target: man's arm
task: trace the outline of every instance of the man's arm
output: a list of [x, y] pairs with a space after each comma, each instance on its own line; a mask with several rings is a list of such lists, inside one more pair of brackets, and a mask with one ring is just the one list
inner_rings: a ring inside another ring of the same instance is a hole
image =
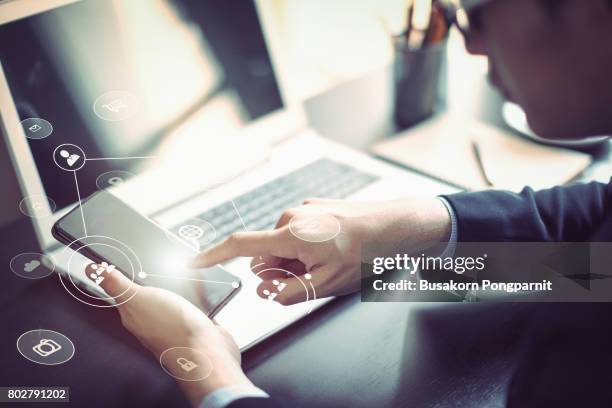
[[530, 188], [525, 188], [519, 194], [505, 191], [488, 191], [469, 193], [461, 193], [443, 196], [450, 204], [457, 218], [458, 240], [462, 242], [534, 241], [588, 241], [609, 213], [612, 205], [612, 183], [606, 184], [593, 182], [586, 184], [576, 184], [569, 186], [552, 188], [535, 192]]

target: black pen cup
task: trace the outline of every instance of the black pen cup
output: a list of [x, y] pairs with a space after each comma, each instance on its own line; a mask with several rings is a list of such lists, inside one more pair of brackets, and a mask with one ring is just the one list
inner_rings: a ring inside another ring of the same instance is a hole
[[408, 44], [403, 38], [395, 37], [393, 41], [395, 54], [394, 63], [395, 97], [395, 118], [397, 126], [401, 129], [410, 127], [429, 117], [444, 104], [445, 86], [445, 67], [447, 43], [446, 39], [435, 44], [427, 45], [419, 49], [411, 49]]

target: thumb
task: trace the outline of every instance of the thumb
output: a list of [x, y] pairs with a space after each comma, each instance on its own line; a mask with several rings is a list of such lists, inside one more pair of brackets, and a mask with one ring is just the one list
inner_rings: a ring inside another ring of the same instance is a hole
[[104, 263], [100, 264], [92, 263], [85, 268], [85, 273], [87, 278], [97, 283], [107, 294], [118, 302], [122, 299], [126, 299], [132, 296], [139, 286], [117, 269]]

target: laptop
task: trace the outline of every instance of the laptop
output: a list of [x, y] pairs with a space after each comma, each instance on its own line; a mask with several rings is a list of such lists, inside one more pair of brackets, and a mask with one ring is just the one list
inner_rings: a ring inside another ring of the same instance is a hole
[[[308, 196], [362, 200], [380, 200], [421, 193], [440, 193], [446, 188], [423, 177], [406, 172], [323, 137], [309, 127], [302, 106], [291, 97], [291, 86], [283, 72], [281, 34], [278, 29], [282, 11], [267, 1], [150, 0], [113, 2], [105, 0], [19, 0], [0, 3], [0, 111], [2, 129], [24, 198], [18, 205], [24, 214], [31, 217], [41, 249], [55, 261], [55, 272], [66, 275], [66, 250], [51, 235], [51, 226], [81, 200], [99, 190], [108, 190], [140, 212], [179, 235], [195, 220], [204, 220], [215, 233], [200, 236], [202, 249], [223, 239], [234, 231], [272, 229], [284, 209], [300, 205]], [[331, 300], [317, 299], [287, 307], [260, 298], [255, 291], [259, 280], [249, 269], [250, 258], [230, 261], [223, 266], [241, 279], [242, 289], [214, 318], [232, 334], [243, 351]], [[80, 154], [87, 158], [74, 174], [62, 170], [54, 160], [58, 147], [65, 166], [76, 163]], [[94, 295], [100, 291], [90, 280], [71, 275], [74, 284]]]

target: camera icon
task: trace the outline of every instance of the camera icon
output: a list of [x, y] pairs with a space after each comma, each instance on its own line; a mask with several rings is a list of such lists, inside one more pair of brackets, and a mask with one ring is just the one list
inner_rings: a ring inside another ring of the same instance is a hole
[[58, 351], [63, 347], [59, 344], [53, 340], [49, 339], [41, 339], [38, 344], [32, 347], [32, 350], [42, 357], [46, 357]]

